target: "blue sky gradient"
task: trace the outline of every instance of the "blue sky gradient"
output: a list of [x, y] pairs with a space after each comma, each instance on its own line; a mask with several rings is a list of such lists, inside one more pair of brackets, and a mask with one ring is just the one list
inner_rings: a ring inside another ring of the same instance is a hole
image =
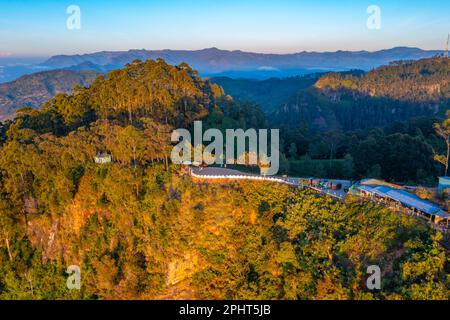
[[[216, 0], [212, 1], [198, 0], [135, 0], [131, 1], [115, 0], [0, 0], [0, 57], [11, 56], [48, 56], [56, 54], [86, 53], [107, 50], [150, 49], [186, 49], [191, 50], [212, 47], [233, 50], [238, 49], [246, 51], [280, 53], [307, 51], [364, 50], [370, 51], [400, 46], [412, 46], [427, 49], [443, 49], [450, 29], [450, 1], [438, 0], [421, 1], [415, 0], [376, 0], [366, 1], [334, 0]], [[366, 26], [368, 6], [374, 4], [381, 8], [382, 30], [369, 30]], [[70, 30], [66, 29], [66, 21], [69, 16], [66, 12], [67, 7], [74, 4], [81, 8], [81, 30]]]

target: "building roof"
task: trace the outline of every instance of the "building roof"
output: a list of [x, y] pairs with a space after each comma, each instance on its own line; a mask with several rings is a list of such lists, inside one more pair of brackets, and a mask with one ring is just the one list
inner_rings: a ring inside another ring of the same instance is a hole
[[392, 199], [392, 200], [397, 201], [408, 207], [416, 209], [431, 215], [437, 215], [445, 217], [449, 217], [449, 215], [443, 211], [440, 207], [428, 201], [424, 200], [420, 198], [415, 195], [403, 190], [396, 189], [386, 186], [377, 186], [361, 185], [357, 188], [363, 191], [378, 195], [379, 196]]
[[383, 180], [375, 179], [370, 179], [372, 178], [368, 179], [361, 180], [360, 184], [362, 185], [377, 186], [386, 186], [390, 187], [394, 189], [401, 189], [402, 187], [398, 185], [387, 182]]
[[380, 196], [385, 197], [390, 191], [395, 190], [389, 187], [384, 186], [380, 186], [378, 187], [374, 187], [372, 192]]
[[442, 177], [439, 177], [439, 183], [442, 184], [450, 184], [450, 177], [446, 176]]
[[356, 189], [360, 189], [359, 190], [371, 193], [373, 193], [373, 190], [374, 188], [370, 186], [366, 185], [361, 185]]
[[412, 194], [402, 190], [391, 190], [386, 194], [392, 199], [400, 202], [403, 204], [429, 214], [435, 215], [441, 211], [440, 207], [428, 201], [422, 199]]
[[107, 158], [112, 157], [110, 154], [106, 153], [96, 153], [98, 154], [94, 157], [99, 158]]

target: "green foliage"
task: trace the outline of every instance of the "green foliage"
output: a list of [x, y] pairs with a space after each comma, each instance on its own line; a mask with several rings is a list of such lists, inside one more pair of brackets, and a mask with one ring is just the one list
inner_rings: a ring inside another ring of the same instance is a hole
[[[163, 298], [248, 299], [387, 299], [395, 297], [406, 299], [448, 299], [448, 252], [442, 247], [440, 235], [420, 222], [369, 203], [358, 202], [340, 203], [307, 190], [290, 189], [286, 186], [266, 183], [196, 184], [186, 177], [179, 166], [169, 165], [167, 158], [171, 146], [168, 134], [173, 126], [207, 116], [206, 122], [225, 128], [239, 124], [243, 127], [262, 125], [265, 121], [256, 105], [236, 103], [225, 97], [220, 89], [203, 81], [185, 64], [173, 68], [162, 61], [135, 62], [124, 69], [110, 73], [106, 78], [99, 78], [90, 89], [77, 89], [73, 95], [61, 95], [50, 101], [42, 111], [22, 110], [16, 120], [8, 125], [0, 149], [0, 299], [152, 299]], [[421, 138], [380, 131], [357, 141], [363, 146], [376, 147], [393, 155], [385, 161], [412, 161], [394, 149], [411, 152], [418, 162], [411, 162], [411, 169], [394, 167], [402, 175], [413, 174], [407, 170], [429, 169], [423, 165], [431, 148]], [[383, 271], [383, 286], [380, 292], [369, 292], [364, 285], [366, 267], [377, 263]], [[80, 265], [82, 290], [73, 292], [66, 288], [66, 268], [71, 265]], [[341, 140], [327, 135], [320, 138], [329, 146], [330, 158], [324, 157], [325, 167], [341, 153]], [[94, 164], [93, 158], [99, 152], [111, 152], [114, 162], [103, 165]], [[363, 149], [342, 161], [360, 170]], [[397, 173], [388, 171], [384, 165], [381, 172], [394, 180]], [[308, 132], [304, 127], [298, 135]]]
[[[445, 144], [449, 135], [445, 133], [445, 123], [433, 126], [435, 122], [440, 121], [449, 107], [450, 97], [448, 59], [434, 58], [410, 62], [404, 62], [378, 68], [366, 74], [348, 73], [332, 73], [321, 76], [313, 87], [301, 90], [281, 105], [280, 109], [270, 116], [271, 124], [281, 127], [284, 153], [295, 159], [308, 155], [315, 160], [343, 159], [350, 154], [355, 162], [353, 177], [358, 178], [370, 175], [401, 182], [418, 182], [424, 184], [435, 184], [436, 176], [442, 175], [443, 170], [433, 163], [433, 159], [447, 167], [447, 148]], [[316, 166], [309, 169], [294, 169], [294, 172], [301, 172], [308, 176], [320, 174], [328, 175], [327, 169]], [[399, 165], [405, 163], [412, 164], [407, 166]], [[444, 141], [438, 140], [441, 136]]]
[[397, 181], [420, 180], [420, 175], [424, 176], [434, 176], [438, 174], [438, 170], [432, 161], [433, 155], [433, 151], [430, 145], [422, 137], [412, 137], [408, 135], [396, 133], [392, 135], [370, 136], [359, 144], [353, 148], [352, 154], [354, 161], [356, 171], [362, 176], [381, 178], [392, 181]]

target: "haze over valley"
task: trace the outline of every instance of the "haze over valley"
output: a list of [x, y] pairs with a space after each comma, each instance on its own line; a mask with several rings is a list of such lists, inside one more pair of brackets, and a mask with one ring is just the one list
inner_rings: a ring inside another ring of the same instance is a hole
[[[57, 0], [0, 1], [0, 300], [158, 300], [145, 311], [162, 313], [168, 318], [225, 316], [220, 311], [185, 302], [161, 304], [159, 300], [201, 300], [197, 305], [205, 306], [212, 300], [237, 300], [216, 306], [237, 306], [239, 319], [258, 311], [260, 318], [279, 318], [280, 310], [298, 314], [310, 300], [450, 300], [450, 38], [449, 1], [432, 2], [379, 0], [377, 4], [351, 1], [273, 0], [160, 1], [78, 0], [73, 5]], [[393, 301], [391, 305], [441, 310], [421, 304], [403, 304]], [[312, 303], [322, 311], [338, 306]], [[129, 314], [126, 304], [115, 304]], [[353, 309], [344, 313], [362, 315]]]

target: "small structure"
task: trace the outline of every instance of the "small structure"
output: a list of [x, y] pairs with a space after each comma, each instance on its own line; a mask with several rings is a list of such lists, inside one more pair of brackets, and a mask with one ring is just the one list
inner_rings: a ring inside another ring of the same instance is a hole
[[365, 184], [361, 183], [353, 186], [349, 191], [355, 195], [370, 198], [379, 202], [390, 205], [393, 205], [398, 208], [403, 208], [412, 213], [426, 218], [436, 224], [443, 224], [448, 226], [450, 218], [450, 215], [437, 205], [428, 201], [422, 199], [413, 194], [401, 189], [394, 188], [387, 183], [371, 185]]
[[450, 189], [450, 177], [446, 176], [442, 177], [439, 177], [439, 181], [438, 190], [439, 194], [443, 193], [444, 192], [449, 189]]
[[197, 167], [201, 167], [202, 165], [202, 163], [198, 161], [194, 161], [193, 163], [192, 161], [192, 166]]
[[94, 162], [97, 164], [107, 164], [112, 163], [112, 155], [105, 153], [98, 153], [94, 158]]
[[367, 179], [360, 181], [361, 186], [362, 185], [375, 186], [385, 186], [390, 187], [390, 188], [399, 190], [404, 189], [400, 186], [392, 183], [387, 182], [383, 180], [375, 179]]

